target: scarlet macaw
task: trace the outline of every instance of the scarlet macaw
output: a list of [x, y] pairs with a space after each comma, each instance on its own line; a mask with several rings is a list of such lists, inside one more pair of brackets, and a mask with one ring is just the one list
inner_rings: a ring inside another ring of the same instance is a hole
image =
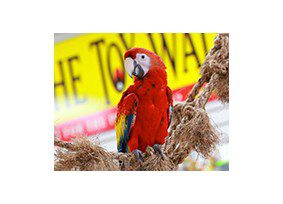
[[143, 48], [132, 48], [125, 53], [124, 57], [125, 69], [131, 77], [134, 76], [134, 85], [129, 86], [127, 90], [123, 92], [122, 97], [118, 105], [117, 115], [115, 124], [118, 152], [123, 152], [125, 153], [132, 152], [137, 156], [139, 161], [142, 160], [142, 152], [145, 152], [147, 146], [153, 146], [153, 148], [163, 156], [163, 154], [160, 148], [163, 143], [168, 133], [168, 129], [171, 119], [173, 103], [171, 90], [167, 85], [167, 78], [166, 67], [160, 57], [154, 53]]

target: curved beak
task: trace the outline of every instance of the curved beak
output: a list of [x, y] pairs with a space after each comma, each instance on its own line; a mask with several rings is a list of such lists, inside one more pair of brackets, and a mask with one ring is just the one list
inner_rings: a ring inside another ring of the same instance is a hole
[[138, 78], [142, 78], [144, 75], [144, 71], [141, 65], [138, 64], [136, 60], [134, 60], [130, 57], [127, 57], [125, 60], [125, 68], [131, 78], [132, 78], [133, 75], [137, 77]]
[[144, 71], [140, 65], [134, 60], [134, 69], [132, 73], [132, 75], [133, 75], [139, 78], [142, 78], [144, 74]]

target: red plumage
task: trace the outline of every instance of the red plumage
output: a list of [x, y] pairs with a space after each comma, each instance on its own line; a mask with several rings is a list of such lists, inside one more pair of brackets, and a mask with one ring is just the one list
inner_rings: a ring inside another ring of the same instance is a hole
[[[130, 113], [136, 114], [135, 121], [129, 132], [129, 138], [127, 141], [128, 146], [131, 151], [138, 149], [144, 152], [147, 146], [152, 146], [155, 144], [163, 144], [168, 133], [167, 131], [170, 121], [170, 106], [172, 106], [172, 93], [170, 89], [167, 85], [167, 79], [166, 68], [160, 57], [159, 58], [156, 54], [141, 48], [135, 48], [125, 53], [125, 58], [129, 57], [135, 58], [137, 53], [146, 53], [151, 59], [151, 65], [149, 70], [143, 78], [135, 78], [134, 82], [123, 94], [118, 106], [117, 118], [120, 118], [121, 114], [126, 115]], [[123, 100], [130, 95], [135, 97], [127, 100]]]

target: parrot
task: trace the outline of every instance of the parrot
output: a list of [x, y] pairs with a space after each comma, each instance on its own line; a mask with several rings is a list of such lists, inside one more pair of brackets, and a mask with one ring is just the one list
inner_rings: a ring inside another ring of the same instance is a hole
[[147, 146], [150, 146], [164, 158], [164, 155], [161, 149], [162, 144], [165, 142], [165, 139], [168, 134], [168, 129], [172, 118], [173, 106], [172, 91], [167, 85], [167, 78], [166, 67], [161, 58], [155, 53], [143, 48], [132, 48], [125, 52], [124, 57], [124, 65], [125, 69], [131, 78], [134, 78], [134, 83], [127, 88], [122, 94], [122, 96], [117, 106], [117, 111], [115, 123], [116, 136], [117, 140], [117, 148], [118, 152], [127, 153], [133, 153], [139, 162], [143, 161], [142, 154], [146, 150]]

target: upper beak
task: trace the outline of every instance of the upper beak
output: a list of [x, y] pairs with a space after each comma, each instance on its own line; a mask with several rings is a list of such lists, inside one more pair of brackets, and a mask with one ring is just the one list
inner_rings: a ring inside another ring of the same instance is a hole
[[134, 60], [134, 69], [132, 73], [132, 75], [133, 75], [139, 78], [142, 78], [144, 74], [144, 71], [140, 65]]
[[142, 67], [138, 64], [136, 60], [134, 60], [130, 57], [127, 57], [125, 60], [125, 68], [131, 78], [133, 75], [139, 78], [142, 78], [144, 74], [144, 71]]

